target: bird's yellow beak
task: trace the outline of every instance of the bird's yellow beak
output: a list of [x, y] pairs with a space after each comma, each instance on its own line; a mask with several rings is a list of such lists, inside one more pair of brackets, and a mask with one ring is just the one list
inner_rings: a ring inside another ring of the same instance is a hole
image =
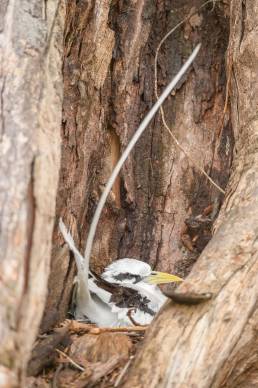
[[174, 275], [167, 273], [155, 271], [152, 271], [151, 275], [146, 278], [146, 281], [151, 284], [162, 284], [176, 282], [182, 282], [183, 280], [183, 279], [175, 275]]

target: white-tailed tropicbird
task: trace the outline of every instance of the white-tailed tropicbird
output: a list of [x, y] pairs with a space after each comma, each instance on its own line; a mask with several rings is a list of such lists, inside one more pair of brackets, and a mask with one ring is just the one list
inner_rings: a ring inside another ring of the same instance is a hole
[[99, 277], [89, 271], [87, 277], [84, 270], [84, 259], [75, 246], [74, 241], [71, 235], [67, 230], [62, 220], [60, 220], [59, 226], [65, 241], [74, 255], [77, 268], [77, 290], [75, 296], [75, 308], [74, 315], [76, 320], [84, 320], [88, 319], [99, 326], [126, 326], [135, 324], [144, 325], [149, 324], [167, 299], [160, 290], [156, 284], [160, 284], [183, 281], [179, 277], [167, 273], [152, 271], [150, 265], [144, 262], [135, 259], [125, 258], [116, 261], [111, 264], [104, 270], [103, 274]]

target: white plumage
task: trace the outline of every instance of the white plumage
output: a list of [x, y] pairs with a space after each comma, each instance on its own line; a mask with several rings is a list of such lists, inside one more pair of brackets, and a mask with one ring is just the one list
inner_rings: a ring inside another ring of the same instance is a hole
[[181, 281], [181, 279], [173, 275], [152, 271], [148, 264], [138, 260], [127, 258], [117, 260], [107, 267], [102, 275], [103, 282], [90, 272], [88, 268], [89, 263], [84, 263], [84, 259], [75, 246], [72, 236], [67, 230], [61, 219], [59, 225], [63, 236], [73, 254], [74, 254], [78, 273], [76, 278], [77, 288], [75, 304], [75, 319], [80, 320], [88, 319], [99, 326], [127, 326], [135, 324], [145, 325], [150, 323], [155, 315], [167, 299], [156, 285], [150, 283], [162, 283], [176, 281]]
[[116, 279], [116, 276], [118, 276], [121, 274], [129, 273], [132, 274], [131, 284], [132, 283], [134, 282], [133, 275], [138, 275], [144, 277], [149, 276], [151, 273], [151, 267], [146, 263], [135, 259], [129, 258], [124, 258], [119, 260], [118, 260], [109, 265], [104, 271], [102, 275], [103, 279], [112, 283], [119, 283], [120, 281]]

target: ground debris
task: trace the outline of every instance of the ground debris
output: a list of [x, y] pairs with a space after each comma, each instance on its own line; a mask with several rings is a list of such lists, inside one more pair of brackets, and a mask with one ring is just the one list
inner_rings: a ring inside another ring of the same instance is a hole
[[75, 338], [70, 348], [69, 356], [74, 359], [79, 359], [83, 358], [89, 362], [107, 362], [111, 358], [119, 355], [123, 358], [128, 358], [130, 354], [132, 347], [132, 343], [130, 339], [127, 335], [120, 333], [102, 333], [97, 336], [93, 334], [85, 334], [82, 336]]
[[97, 327], [96, 325], [80, 322], [78, 322], [74, 320], [67, 320], [66, 319], [65, 324], [68, 328], [70, 332], [78, 333], [82, 333], [99, 334], [107, 332], [113, 333], [115, 332], [126, 333], [126, 334], [130, 333], [145, 332], [148, 326], [141, 326], [119, 327]]
[[26, 380], [26, 388], [49, 388], [49, 385], [45, 379], [40, 377], [27, 377]]
[[[40, 345], [37, 343], [35, 347], [33, 361], [36, 366], [38, 364], [43, 365], [41, 360], [37, 360], [36, 355], [47, 354], [52, 362], [47, 364], [47, 368], [43, 369], [40, 376], [28, 378], [28, 387], [35, 388], [43, 388], [47, 387], [60, 388], [70, 388], [97, 387], [106, 388], [117, 387], [122, 381], [133, 358], [139, 343], [143, 338], [145, 333], [146, 327], [142, 326], [122, 328], [99, 328], [92, 324], [87, 324], [70, 320], [65, 320], [53, 333], [66, 333], [69, 337], [69, 346], [60, 350], [57, 345], [55, 349], [52, 343], [52, 352], [49, 354], [50, 349], [48, 345], [50, 338], [53, 334], [44, 335], [40, 341], [41, 347], [39, 352], [35, 350]], [[42, 348], [45, 342], [47, 349]]]
[[51, 333], [38, 339], [36, 343], [32, 352], [31, 358], [28, 364], [27, 373], [28, 376], [36, 376], [40, 373], [46, 368], [51, 366], [54, 362], [56, 357], [55, 349], [59, 347], [66, 347], [69, 343], [69, 336], [67, 327], [62, 327], [64, 328], [59, 328], [55, 330]]
[[106, 362], [102, 362], [88, 363], [84, 360], [85, 369], [83, 372], [79, 373], [71, 369], [66, 369], [60, 372], [56, 382], [56, 387], [65, 388], [73, 387], [74, 388], [82, 388], [86, 387], [89, 388], [95, 386], [104, 376], [108, 383], [107, 377], [116, 370], [120, 367], [124, 366], [128, 360], [120, 357], [121, 356], [113, 356]]

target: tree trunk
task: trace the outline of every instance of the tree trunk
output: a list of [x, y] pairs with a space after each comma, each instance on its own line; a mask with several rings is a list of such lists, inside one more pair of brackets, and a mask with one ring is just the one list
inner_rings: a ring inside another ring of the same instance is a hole
[[1, 232], [0, 239], [0, 291], [1, 295], [0, 320], [0, 387], [20, 385], [41, 318], [45, 302], [50, 262], [51, 241], [54, 218], [59, 166], [60, 144], [59, 128], [61, 118], [62, 84], [61, 68], [62, 62], [62, 42], [64, 11], [62, 4], [52, 0], [46, 2], [33, 0], [13, 1], [3, 0], [0, 5], [0, 55], [1, 59], [0, 70], [0, 134], [1, 154], [0, 173]]
[[[228, 54], [229, 61], [228, 76], [231, 81], [231, 98], [232, 120], [236, 143], [231, 175], [222, 209], [216, 225], [216, 231], [211, 241], [193, 268], [190, 275], [177, 292], [181, 294], [187, 294], [188, 298], [183, 305], [168, 303], [149, 331], [143, 347], [137, 356], [124, 387], [240, 387], [258, 387], [257, 324], [258, 313], [257, 308], [258, 286], [257, 241], [258, 220], [257, 185], [258, 180], [257, 173], [258, 153], [257, 120], [256, 116], [258, 95], [257, 78], [257, 36], [258, 6], [257, 2], [246, 0], [245, 5], [239, 0], [233, 0], [231, 4], [231, 33]], [[196, 306], [189, 305], [198, 294], [211, 293], [211, 299]]]

